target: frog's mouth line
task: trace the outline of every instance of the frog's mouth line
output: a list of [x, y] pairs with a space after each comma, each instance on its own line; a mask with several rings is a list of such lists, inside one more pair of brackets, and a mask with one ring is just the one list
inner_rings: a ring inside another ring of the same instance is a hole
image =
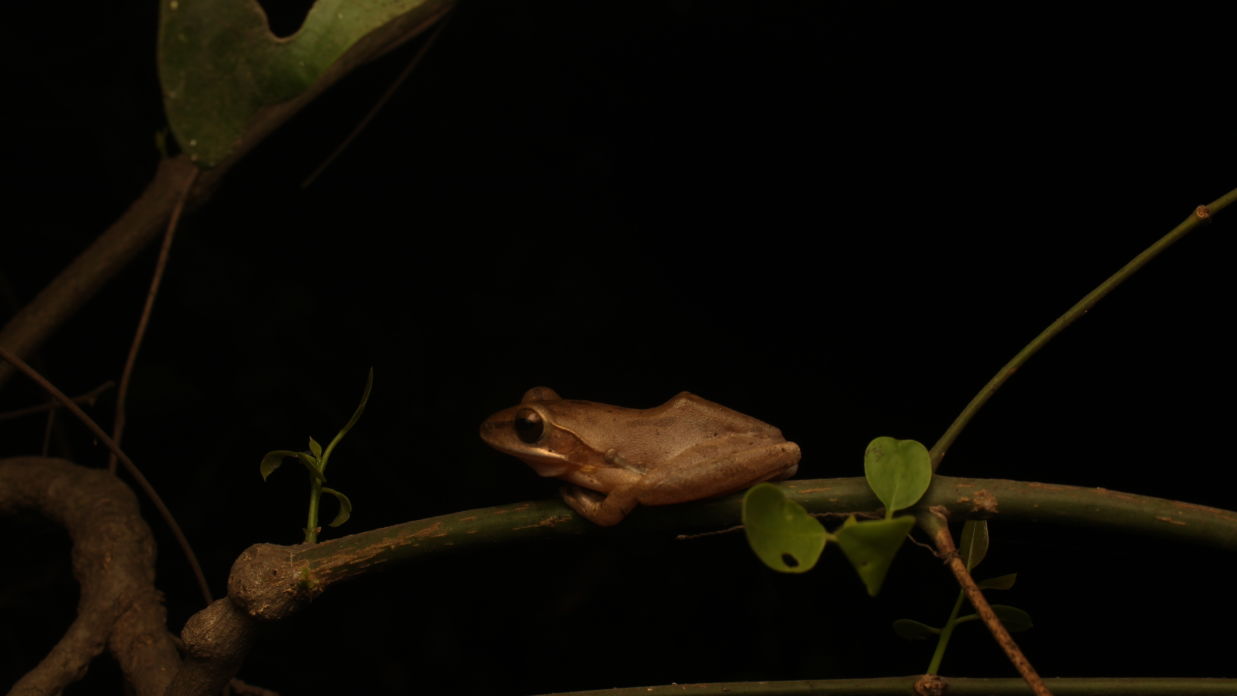
[[558, 477], [564, 475], [572, 469], [571, 465], [560, 459], [532, 456], [521, 457], [525, 463], [537, 473], [540, 477]]

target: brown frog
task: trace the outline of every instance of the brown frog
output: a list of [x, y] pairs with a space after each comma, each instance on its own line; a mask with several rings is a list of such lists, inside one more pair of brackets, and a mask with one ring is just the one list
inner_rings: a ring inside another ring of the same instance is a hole
[[787, 478], [795, 474], [800, 457], [799, 446], [784, 439], [778, 428], [685, 391], [661, 405], [650, 409], [633, 409], [586, 401], [564, 399], [546, 386], [528, 390], [519, 404], [496, 413], [481, 424], [480, 435], [489, 446], [519, 458], [542, 476], [559, 478], [567, 483], [562, 492], [565, 502], [582, 516], [603, 527], [616, 524], [638, 505], [660, 505], [687, 502], [735, 492], [760, 482]]

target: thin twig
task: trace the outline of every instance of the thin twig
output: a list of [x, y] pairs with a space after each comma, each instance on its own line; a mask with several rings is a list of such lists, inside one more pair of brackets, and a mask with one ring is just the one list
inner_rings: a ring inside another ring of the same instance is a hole
[[1051, 693], [1012, 637], [993, 611], [958, 553], [942, 511], [933, 509], [920, 517], [920, 522], [933, 538], [939, 553], [944, 559], [982, 621], [988, 628], [1003, 651], [1036, 696], [1051, 696]]
[[49, 456], [50, 452], [51, 440], [56, 430], [56, 419], [57, 409], [50, 409], [45, 422], [41, 447], [41, 452], [42, 456]]
[[0, 345], [0, 358], [14, 366], [54, 398], [84, 424], [96, 438], [115, 454], [138, 485], [151, 501], [167, 524], [190, 565], [206, 604], [210, 604], [213, 600], [209, 588], [198, 560], [180, 526], [153, 487], [128, 456], [123, 452], [103, 429], [71, 399], [20, 358]]
[[301, 184], [302, 189], [308, 188], [363, 131], [378, 113], [392, 97], [402, 84], [411, 74], [431, 48], [451, 17], [451, 12], [449, 11], [438, 23], [434, 31], [425, 41], [411, 60], [392, 83], [388, 87], [380, 98], [348, 135]]
[[[186, 201], [200, 171], [196, 167], [185, 182], [182, 190], [171, 212], [154, 272], [141, 315], [122, 372], [119, 384], [112, 437], [118, 448], [122, 441], [126, 418], [126, 405], [128, 389], [135, 364], [148, 324], [169, 257], [171, 245]], [[116, 474], [117, 460], [116, 455], [111, 453], [108, 460], [108, 472]]]
[[[0, 421], [8, 420], [40, 413], [54, 409], [59, 408], [59, 404], [53, 401], [49, 401], [42, 404], [22, 408], [0, 413]], [[115, 381], [109, 380], [90, 391], [72, 398], [74, 402], [92, 406], [101, 394], [115, 386]]]
[[1008, 379], [1053, 338], [1097, 304], [1103, 298], [1147, 263], [1215, 213], [1237, 200], [1237, 188], [1206, 206], [1198, 206], [1189, 217], [1142, 252], [1085, 296], [1058, 318], [1006, 363], [972, 399], [931, 449], [930, 456], [933, 470], [937, 469], [948, 449], [977, 412]]

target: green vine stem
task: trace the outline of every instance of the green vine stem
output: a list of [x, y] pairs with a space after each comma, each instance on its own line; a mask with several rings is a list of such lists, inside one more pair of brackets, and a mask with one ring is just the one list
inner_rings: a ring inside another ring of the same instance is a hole
[[[1101, 489], [1000, 480], [937, 476], [922, 505], [942, 507], [958, 518], [979, 514], [994, 514], [1005, 519], [1110, 530], [1237, 551], [1237, 512], [1151, 497]], [[598, 534], [598, 529], [574, 514], [559, 500], [541, 500], [463, 511], [367, 531], [315, 544], [289, 547], [290, 576], [298, 579], [314, 596], [336, 582], [359, 577], [389, 565], [439, 555], [508, 544]], [[734, 532], [743, 496], [736, 496], [690, 504], [640, 509], [623, 523], [634, 533], [664, 531], [711, 533], [730, 527]], [[815, 514], [841, 514], [875, 509], [879, 504], [862, 476], [836, 479], [794, 480], [781, 483], [791, 497]]]
[[965, 592], [959, 591], [957, 599], [947, 620], [941, 630], [934, 653], [930, 661], [926, 673], [930, 675], [938, 674], [948, 643], [957, 624], [958, 616], [964, 604]]
[[930, 450], [930, 458], [934, 472], [938, 468], [948, 449], [979, 410], [1003, 384], [1035, 354], [1051, 340], [1088, 311], [1113, 290], [1148, 262], [1199, 225], [1237, 200], [1237, 189], [1233, 189], [1208, 205], [1199, 205], [1190, 216], [1086, 295], [1045, 329], [1003, 366], [971, 400]]
[[319, 503], [322, 492], [322, 487], [321, 480], [316, 477], [310, 477], [310, 492], [307, 516], [307, 522], [305, 530], [305, 543], [316, 543], [318, 533], [320, 529], [318, 523]]

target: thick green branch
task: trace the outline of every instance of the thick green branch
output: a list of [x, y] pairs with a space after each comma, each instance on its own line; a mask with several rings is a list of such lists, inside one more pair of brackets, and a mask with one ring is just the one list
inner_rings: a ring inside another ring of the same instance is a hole
[[[465, 511], [372, 530], [316, 544], [285, 547], [270, 545], [255, 546], [252, 563], [238, 561], [237, 568], [253, 565], [253, 584], [230, 582], [230, 596], [272, 619], [321, 593], [330, 585], [395, 563], [488, 546], [591, 534], [637, 534], [659, 531], [686, 534], [732, 528], [738, 523], [741, 495], [711, 501], [660, 508], [640, 508], [617, 529], [603, 531], [575, 515], [558, 500], [528, 502]], [[1237, 512], [1103, 489], [992, 479], [978, 479], [937, 476], [921, 505], [943, 507], [953, 519], [999, 516], [1012, 521], [1056, 523], [1110, 530], [1237, 550]], [[880, 506], [862, 477], [789, 481], [784, 483], [793, 498], [815, 514], [834, 514], [876, 510]], [[259, 569], [269, 563], [284, 566], [281, 575], [296, 587], [270, 588], [269, 574]], [[263, 597], [245, 597], [262, 589]]]
[[[910, 696], [919, 676], [881, 678], [760, 682], [726, 682], [698, 684], [680, 684], [570, 692], [556, 692], [555, 696], [669, 696], [673, 694], [690, 694], [694, 696], [732, 696], [739, 694], [765, 696], [816, 695]], [[1058, 678], [1044, 680], [1056, 696], [1173, 696], [1232, 695], [1237, 689], [1237, 679], [1177, 678]], [[1020, 679], [947, 678], [943, 680], [949, 696], [1025, 696], [1028, 686]]]

